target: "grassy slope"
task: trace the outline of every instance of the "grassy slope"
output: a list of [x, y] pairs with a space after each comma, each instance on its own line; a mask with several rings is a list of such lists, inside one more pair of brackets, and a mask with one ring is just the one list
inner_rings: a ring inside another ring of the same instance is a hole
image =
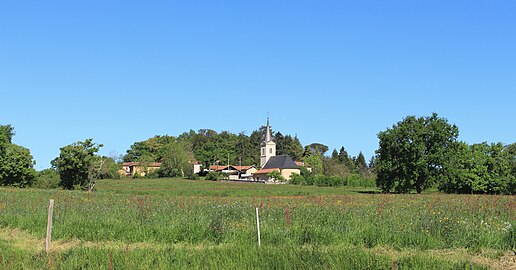
[[[492, 267], [502, 269], [510, 267], [511, 256], [509, 250], [515, 246], [516, 227], [515, 198], [499, 196], [464, 196], [437, 194], [417, 195], [398, 195], [366, 194], [373, 191], [347, 188], [328, 188], [232, 183], [170, 179], [140, 180], [105, 180], [98, 183], [98, 191], [91, 195], [81, 191], [0, 189], [0, 268], [41, 269], [51, 268], [66, 269], [81, 267], [90, 269], [217, 268], [235, 269], [250, 268], [302, 268], [392, 269], [394, 265], [402, 269], [455, 269]], [[50, 197], [56, 200], [53, 252], [47, 257], [42, 250], [46, 219], [46, 205]], [[256, 230], [254, 207], [261, 208], [262, 240], [263, 246], [259, 254], [256, 244]]]
[[157, 196], [161, 195], [172, 196], [208, 196], [223, 197], [268, 196], [331, 195], [336, 195], [349, 194], [363, 192], [378, 192], [378, 189], [370, 189], [347, 187], [324, 187], [306, 186], [284, 185], [270, 185], [254, 183], [228, 182], [222, 182], [198, 180], [166, 179], [128, 179], [124, 180], [102, 180], [98, 181], [97, 187], [100, 192], [111, 192], [123, 194], [146, 195], [153, 195]]

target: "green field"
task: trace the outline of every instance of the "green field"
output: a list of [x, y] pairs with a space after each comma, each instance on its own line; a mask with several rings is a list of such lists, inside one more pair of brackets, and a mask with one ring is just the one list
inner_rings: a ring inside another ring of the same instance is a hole
[[[447, 195], [439, 193], [404, 195], [376, 194], [376, 190], [341, 187], [337, 188], [214, 182], [198, 180], [160, 179], [103, 180], [98, 182], [96, 192], [0, 188], [0, 269], [259, 269], [509, 269], [516, 266], [516, 196]], [[53, 239], [51, 251], [48, 255], [44, 250], [48, 202], [51, 198], [55, 199]], [[256, 207], [260, 208], [261, 248], [257, 247]]]

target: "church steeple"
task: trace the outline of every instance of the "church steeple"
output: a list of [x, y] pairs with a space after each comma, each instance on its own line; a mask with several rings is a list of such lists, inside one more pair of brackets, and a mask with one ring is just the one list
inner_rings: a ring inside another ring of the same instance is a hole
[[261, 149], [261, 153], [260, 164], [262, 168], [272, 156], [276, 156], [276, 144], [272, 141], [271, 130], [270, 131], [269, 117], [267, 117], [267, 122], [265, 138], [264, 142], [262, 144]]
[[271, 135], [269, 121], [269, 117], [267, 117], [267, 123], [266, 130], [265, 143], [269, 142], [270, 140], [271, 142]]

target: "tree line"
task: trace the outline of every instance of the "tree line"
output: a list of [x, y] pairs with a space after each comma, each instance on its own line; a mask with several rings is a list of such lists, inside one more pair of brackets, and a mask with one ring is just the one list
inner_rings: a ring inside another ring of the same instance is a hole
[[[428, 188], [435, 188], [448, 193], [516, 194], [516, 144], [484, 143], [469, 145], [458, 140], [459, 129], [435, 113], [425, 117], [408, 116], [390, 128], [378, 133], [379, 147], [374, 156], [367, 162], [361, 151], [357, 156], [350, 156], [344, 146], [328, 155], [329, 147], [320, 143], [313, 143], [303, 147], [297, 136], [284, 135], [280, 132], [272, 132], [277, 148], [277, 155], [289, 155], [295, 160], [305, 162], [312, 170], [302, 169], [300, 174], [291, 179], [293, 184], [328, 186], [348, 185], [369, 187], [377, 185], [383, 192], [396, 192], [400, 193], [415, 192], [419, 193]], [[244, 132], [236, 134], [225, 131], [219, 132], [209, 129], [185, 132], [178, 136], [160, 135], [132, 144], [125, 155], [118, 157], [103, 157], [96, 154], [102, 146], [91, 139], [76, 142], [60, 148], [60, 155], [51, 162], [52, 168], [37, 172], [33, 169], [34, 161], [28, 149], [11, 143], [14, 130], [11, 125], [0, 125], [0, 185], [29, 186], [72, 189], [77, 188], [91, 188], [95, 179], [120, 177], [119, 171], [121, 162], [162, 162], [161, 169], [147, 177], [193, 177], [191, 161], [200, 161], [206, 169], [211, 165], [259, 165], [260, 146], [264, 139], [266, 129], [264, 125], [247, 136]]]

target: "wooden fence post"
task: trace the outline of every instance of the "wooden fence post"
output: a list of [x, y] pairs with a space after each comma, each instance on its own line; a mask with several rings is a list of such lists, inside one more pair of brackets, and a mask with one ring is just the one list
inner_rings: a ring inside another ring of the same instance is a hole
[[49, 207], [48, 212], [47, 229], [45, 245], [45, 249], [47, 253], [50, 251], [51, 236], [52, 230], [52, 219], [53, 214], [54, 200], [52, 199], [50, 199]]
[[261, 245], [260, 229], [259, 212], [258, 208], [256, 208], [256, 212], [257, 226], [258, 242], [258, 247], [262, 246]]

